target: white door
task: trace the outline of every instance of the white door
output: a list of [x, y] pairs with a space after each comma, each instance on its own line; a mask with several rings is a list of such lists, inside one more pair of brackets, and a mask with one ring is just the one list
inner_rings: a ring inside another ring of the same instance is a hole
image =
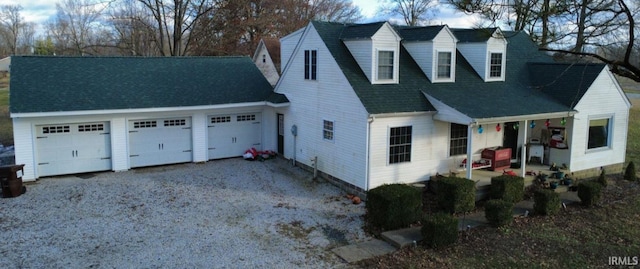
[[167, 164], [189, 162], [192, 160], [192, 145], [191, 122], [190, 118], [186, 117], [184, 118], [158, 119], [153, 119], [135, 120], [129, 121], [129, 141], [130, 163], [130, 167], [138, 167]]
[[255, 148], [261, 150], [261, 113], [243, 113], [245, 114], [222, 115], [209, 116], [208, 135], [208, 153], [209, 159], [216, 159], [234, 157], [243, 155], [245, 151], [251, 148]]
[[111, 156], [110, 131], [108, 122], [98, 122], [94, 123], [85, 123], [42, 125], [36, 126], [36, 146], [38, 162], [38, 176], [45, 176], [80, 173], [89, 172], [111, 170]]

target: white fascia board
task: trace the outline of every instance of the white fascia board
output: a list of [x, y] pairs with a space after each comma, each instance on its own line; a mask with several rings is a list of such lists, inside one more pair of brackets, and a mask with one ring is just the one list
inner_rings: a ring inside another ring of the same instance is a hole
[[42, 112], [22, 113], [11, 113], [9, 117], [13, 118], [47, 117], [58, 116], [76, 116], [95, 115], [118, 114], [147, 113], [186, 111], [209, 110], [231, 108], [237, 108], [269, 105], [269, 102], [263, 101], [258, 102], [242, 103], [196, 106], [174, 107], [144, 108], [130, 109], [91, 110], [71, 111]]
[[570, 117], [576, 114], [578, 112], [573, 110], [571, 111], [559, 112], [543, 113], [526, 115], [510, 116], [501, 117], [485, 118], [474, 118], [473, 121], [474, 124], [488, 124], [508, 122], [537, 120], [555, 118]]
[[432, 115], [436, 113], [437, 112], [431, 111], [417, 111], [415, 112], [402, 112], [388, 113], [370, 114], [369, 117], [374, 119], [377, 118], [383, 118], [400, 117], [419, 116], [428, 115]]

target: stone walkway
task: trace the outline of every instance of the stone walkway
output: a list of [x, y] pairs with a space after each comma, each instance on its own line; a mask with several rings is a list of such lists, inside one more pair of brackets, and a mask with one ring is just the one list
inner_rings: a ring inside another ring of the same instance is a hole
[[[422, 241], [421, 227], [414, 227], [391, 231], [381, 233], [381, 240], [376, 239], [368, 241], [340, 247], [331, 250], [348, 263], [351, 263], [391, 253], [401, 248], [411, 246], [415, 246]], [[480, 226], [489, 224], [484, 215], [484, 211], [478, 211], [473, 213], [459, 217], [459, 230], [471, 229]], [[528, 200], [517, 203], [514, 207], [514, 216], [524, 216], [533, 212], [533, 201]], [[580, 200], [577, 196], [577, 192], [559, 192], [562, 204], [568, 204], [580, 202]]]

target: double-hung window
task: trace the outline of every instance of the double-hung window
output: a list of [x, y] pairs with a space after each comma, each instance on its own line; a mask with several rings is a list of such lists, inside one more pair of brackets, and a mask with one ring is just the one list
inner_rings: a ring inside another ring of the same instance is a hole
[[451, 77], [452, 71], [451, 73], [452, 67], [452, 52], [438, 52], [437, 57], [437, 67], [436, 78], [439, 79], [450, 79]]
[[502, 65], [503, 58], [503, 54], [501, 53], [491, 53], [490, 56], [489, 73], [489, 77], [492, 78], [500, 78], [502, 77], [502, 73], [503, 63]]
[[467, 126], [453, 123], [451, 123], [450, 130], [450, 143], [449, 147], [450, 147], [449, 151], [450, 156], [453, 156], [466, 154], [467, 148], [467, 141], [468, 137]]
[[323, 123], [323, 139], [331, 141], [335, 140], [334, 139], [334, 122], [332, 121], [324, 120]]
[[305, 50], [304, 53], [304, 79], [307, 80], [316, 80], [317, 78], [317, 50]]
[[377, 78], [379, 80], [394, 80], [394, 51], [378, 51]]
[[412, 132], [412, 126], [405, 126], [401, 127], [390, 128], [389, 145], [389, 163], [391, 164], [411, 161]]

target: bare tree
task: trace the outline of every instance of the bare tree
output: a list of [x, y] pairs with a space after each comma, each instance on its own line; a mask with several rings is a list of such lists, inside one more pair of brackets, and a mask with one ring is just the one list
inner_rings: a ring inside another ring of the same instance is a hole
[[412, 26], [416, 26], [424, 23], [429, 20], [430, 12], [435, 12], [437, 3], [437, 1], [427, 0], [378, 0], [382, 3], [383, 9], [388, 10], [393, 14], [401, 15], [405, 21], [406, 25]]
[[138, 0], [147, 10], [152, 15], [155, 24], [154, 26], [157, 30], [155, 42], [159, 48], [162, 55], [180, 56], [186, 54], [192, 41], [192, 31], [196, 23], [206, 14], [213, 9], [215, 0]]
[[47, 25], [49, 35], [53, 37], [57, 47], [63, 54], [82, 55], [96, 53], [88, 50], [100, 46], [95, 40], [97, 28], [102, 26], [100, 21], [102, 13], [105, 7], [103, 4], [90, 0], [64, 0], [57, 4], [57, 15], [55, 19]]
[[155, 56], [160, 55], [160, 50], [156, 43], [157, 30], [154, 26], [154, 21], [151, 15], [147, 11], [144, 6], [141, 6], [137, 0], [123, 0], [110, 8], [108, 22], [112, 29], [115, 41], [115, 46], [119, 49], [121, 54], [125, 55], [140, 56]]
[[278, 1], [262, 0], [222, 0], [196, 25], [198, 34], [195, 38], [195, 44], [194, 54], [202, 55], [251, 54], [262, 37], [281, 37], [303, 27], [312, 20], [318, 20], [338, 22], [355, 22], [361, 18], [360, 9], [354, 5], [351, 0], [282, 0]]
[[19, 42], [20, 35], [26, 25], [23, 18], [20, 13], [23, 8], [19, 5], [4, 5], [0, 7], [0, 35], [8, 49], [11, 54], [18, 54]]
[[[631, 6], [627, 5], [627, 0], [565, 0], [561, 1], [543, 0], [447, 0], [461, 10], [480, 14], [494, 23], [509, 22], [515, 17], [517, 23], [513, 30], [529, 30], [543, 50], [578, 56], [590, 56], [608, 64], [614, 73], [640, 81], [640, 69], [632, 56], [637, 49], [635, 42], [636, 19], [634, 15], [638, 14], [640, 3], [634, 0], [630, 2]], [[616, 48], [620, 51], [619, 47], [624, 47], [624, 54], [610, 52], [605, 54], [611, 48]]]

